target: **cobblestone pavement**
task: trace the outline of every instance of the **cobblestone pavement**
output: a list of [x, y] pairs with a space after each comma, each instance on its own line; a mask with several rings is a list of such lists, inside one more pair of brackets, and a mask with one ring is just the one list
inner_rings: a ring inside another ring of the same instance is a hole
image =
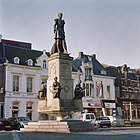
[[138, 128], [129, 128], [123, 129], [125, 128], [119, 128], [115, 129], [113, 128], [109, 129], [105, 128], [104, 129], [100, 129], [90, 132], [81, 132], [67, 133], [58, 133], [36, 132], [20, 132], [16, 131], [8, 132], [0, 131], [0, 140], [140, 140], [140, 127]]

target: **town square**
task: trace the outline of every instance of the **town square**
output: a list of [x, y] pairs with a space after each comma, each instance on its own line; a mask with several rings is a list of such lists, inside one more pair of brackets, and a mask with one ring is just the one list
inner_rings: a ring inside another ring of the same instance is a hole
[[0, 0], [1, 8], [0, 39], [0, 130], [0, 139], [6, 140], [11, 139], [15, 140], [30, 139], [38, 139], [42, 140], [51, 139], [69, 139], [73, 140], [78, 139], [105, 139], [109, 140], [114, 139], [126, 140], [140, 139], [140, 75], [139, 54], [137, 54], [140, 50], [138, 38], [140, 34], [139, 23], [140, 16], [139, 12], [140, 6], [140, 1], [124, 0], [125, 1], [98, 0], [88, 0], [82, 3], [80, 0], [68, 2], [63, 0], [53, 1], [47, 1], [43, 0], [39, 1], [27, 0], [19, 2], [16, 0], [11, 1], [7, 0]]

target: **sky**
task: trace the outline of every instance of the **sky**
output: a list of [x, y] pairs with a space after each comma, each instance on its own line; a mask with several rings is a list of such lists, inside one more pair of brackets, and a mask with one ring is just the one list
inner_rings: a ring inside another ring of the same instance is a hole
[[59, 12], [63, 12], [63, 18], [65, 21], [65, 28], [66, 40], [68, 51], [72, 57], [77, 58], [80, 51], [82, 51], [86, 54], [90, 55], [95, 54], [98, 61], [105, 64], [116, 66], [127, 64], [130, 68], [140, 68], [140, 4], [140, 0], [0, 0], [0, 33], [3, 39], [15, 40], [20, 41], [32, 43], [32, 48], [36, 50], [45, 50], [49, 53], [54, 42], [54, 35], [53, 30], [54, 20]]

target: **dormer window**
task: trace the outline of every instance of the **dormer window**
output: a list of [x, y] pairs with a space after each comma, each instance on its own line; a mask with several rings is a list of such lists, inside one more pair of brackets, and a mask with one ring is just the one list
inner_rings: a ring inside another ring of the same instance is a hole
[[13, 59], [15, 64], [19, 64], [20, 59], [17, 57], [16, 57]]
[[29, 59], [27, 62], [28, 67], [29, 66], [32, 66], [33, 64], [33, 60]]
[[43, 60], [43, 68], [46, 68], [47, 64], [46, 65], [46, 60]]
[[106, 75], [107, 74], [105, 70], [101, 70], [101, 74]]

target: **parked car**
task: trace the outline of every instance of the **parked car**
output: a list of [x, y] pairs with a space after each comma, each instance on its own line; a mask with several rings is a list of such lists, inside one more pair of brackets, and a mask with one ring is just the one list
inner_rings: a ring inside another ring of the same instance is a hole
[[82, 121], [86, 122], [84, 121], [90, 121], [90, 122], [95, 124], [96, 118], [94, 113], [82, 113], [81, 116]]
[[17, 117], [18, 121], [20, 122], [21, 128], [24, 128], [25, 125], [28, 125], [28, 122], [32, 121], [27, 117]]
[[0, 119], [0, 130], [7, 130], [5, 131], [9, 130], [13, 130], [13, 128], [14, 124], [10, 121], [6, 119]]
[[7, 120], [9, 120], [13, 122], [15, 127], [15, 129], [20, 130], [20, 128], [24, 128], [25, 125], [28, 125], [28, 122], [30, 122], [30, 119], [27, 117], [12, 117]]
[[96, 125], [97, 123], [98, 127], [102, 127], [106, 126], [107, 127], [111, 127], [111, 122], [109, 118], [110, 117], [104, 116], [99, 116], [101, 117], [96, 117]]
[[12, 117], [7, 119], [13, 123], [13, 130], [20, 130], [21, 126], [20, 123], [17, 118]]

